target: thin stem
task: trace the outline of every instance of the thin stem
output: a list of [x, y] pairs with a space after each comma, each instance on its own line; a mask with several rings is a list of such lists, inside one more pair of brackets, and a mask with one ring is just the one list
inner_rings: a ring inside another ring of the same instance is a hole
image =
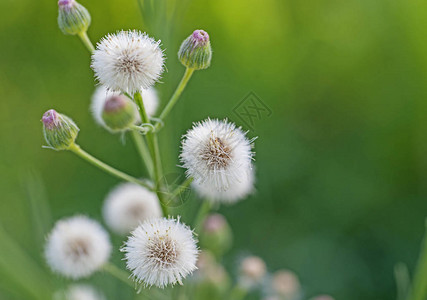
[[193, 181], [194, 180], [191, 176], [190, 178], [188, 178], [179, 186], [171, 193], [170, 198], [171, 200], [178, 196], [188, 188]]
[[168, 190], [163, 183], [164, 183], [164, 179], [162, 173], [162, 165], [161, 160], [158, 140], [157, 135], [158, 134], [154, 133], [152, 143], [153, 141], [153, 159], [155, 167], [154, 169], [155, 171], [156, 183], [156, 192], [158, 197], [161, 204], [162, 211], [165, 217], [169, 216], [168, 215], [168, 205], [164, 197], [167, 193], [168, 195]]
[[143, 99], [141, 94], [140, 92], [136, 92], [134, 95], [134, 99], [139, 108], [139, 113], [141, 117], [141, 122], [144, 123], [150, 123], [149, 118], [145, 109], [145, 107], [143, 103]]
[[204, 200], [200, 206], [197, 214], [195, 218], [193, 226], [197, 234], [201, 232], [201, 228], [206, 217], [210, 211], [211, 209], [211, 201], [207, 200]]
[[[169, 113], [177, 102], [179, 98], [186, 86], [192, 75], [194, 71], [194, 69], [190, 68], [186, 68], [186, 70], [180, 82], [171, 98], [166, 106], [163, 110], [159, 117], [163, 121]], [[158, 122], [156, 125], [156, 129], [157, 129], [161, 126]]]
[[88, 36], [86, 31], [78, 33], [78, 35], [81, 40], [85, 46], [89, 51], [91, 53], [95, 51], [95, 48], [92, 43], [89, 37]]
[[159, 187], [158, 188], [159, 191], [164, 193], [165, 191], [162, 190], [163, 186], [162, 173], [162, 165], [158, 140], [156, 133], [152, 134], [153, 152], [153, 159], [155, 167], [156, 178], [158, 182]]
[[135, 288], [135, 284], [130, 280], [129, 274], [119, 268], [113, 264], [111, 263], [107, 263], [103, 266], [103, 270], [107, 272], [114, 277], [125, 283], [130, 286], [130, 287]]
[[416, 268], [415, 274], [413, 278], [413, 282], [412, 289], [408, 297], [408, 300], [425, 300], [427, 297], [427, 233], [425, 233], [423, 239], [419, 257]]
[[150, 153], [145, 142], [143, 138], [137, 130], [131, 130], [131, 132], [135, 145], [144, 165], [148, 172], [151, 179], [152, 178], [153, 180], [153, 164], [150, 155]]
[[126, 181], [138, 184], [152, 190], [151, 186], [143, 181], [142, 181], [123, 172], [118, 170], [99, 160], [80, 148], [80, 146], [76, 144], [72, 144], [69, 148], [69, 150], [88, 162], [104, 171], [109, 174]]
[[[163, 196], [162, 171], [160, 156], [157, 138], [156, 134], [152, 132], [147, 132], [146, 136], [148, 147], [149, 147], [153, 164], [154, 176], [155, 188], [164, 216], [167, 217], [168, 215], [167, 207]], [[144, 106], [142, 96], [140, 92], [134, 93], [134, 99], [136, 103], [139, 108], [139, 115], [140, 113], [142, 123], [148, 123], [150, 122]]]

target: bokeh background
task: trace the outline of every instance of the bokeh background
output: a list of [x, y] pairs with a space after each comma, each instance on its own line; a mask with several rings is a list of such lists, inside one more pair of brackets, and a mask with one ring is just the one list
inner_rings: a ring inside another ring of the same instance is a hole
[[[81, 2], [91, 11], [93, 21], [88, 33], [95, 42], [107, 33], [122, 29], [140, 29], [161, 40], [167, 56], [167, 71], [157, 87], [164, 105], [185, 71], [175, 56], [181, 41], [195, 29], [205, 29], [210, 34], [214, 52], [212, 67], [195, 74], [178, 105], [170, 116], [160, 138], [166, 172], [182, 173], [177, 160], [181, 135], [196, 121], [209, 117], [228, 118], [240, 125], [247, 127], [233, 110], [251, 91], [272, 111], [271, 115], [263, 114], [255, 121], [248, 135], [256, 139], [257, 194], [233, 206], [219, 208], [233, 226], [235, 242], [225, 261], [230, 271], [235, 272], [237, 259], [248, 252], [264, 258], [270, 271], [288, 267], [299, 275], [307, 298], [320, 293], [328, 293], [339, 299], [394, 299], [396, 291], [392, 270], [398, 261], [406, 262], [411, 273], [416, 263], [426, 215], [427, 133], [427, 4], [420, 0], [395, 1], [349, 0], [276, 0], [154, 1], [158, 9], [141, 12], [136, 0], [90, 0]], [[52, 280], [41, 257], [43, 236], [55, 219], [81, 212], [101, 220], [100, 208], [105, 194], [118, 182], [69, 153], [42, 149], [43, 141], [40, 120], [44, 111], [52, 107], [72, 117], [81, 129], [78, 141], [86, 150], [117, 167], [136, 175], [142, 171], [136, 152], [128, 137], [124, 141], [95, 125], [88, 108], [95, 83], [88, 53], [76, 37], [64, 36], [56, 26], [57, 6], [55, 0], [0, 0], [0, 7], [0, 252], [0, 299], [30, 299], [31, 293], [24, 286]], [[123, 296], [112, 291], [115, 281], [101, 274], [96, 278], [109, 292], [112, 300]], [[192, 209], [187, 202], [181, 209], [185, 216]], [[28, 255], [38, 266], [24, 259]]]

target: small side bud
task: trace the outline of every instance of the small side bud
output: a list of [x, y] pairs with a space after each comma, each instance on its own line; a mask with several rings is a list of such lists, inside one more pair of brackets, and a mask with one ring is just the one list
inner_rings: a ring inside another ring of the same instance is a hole
[[296, 274], [291, 271], [287, 270], [279, 270], [273, 275], [272, 282], [272, 287], [275, 292], [286, 299], [298, 299], [300, 292], [300, 283], [298, 278]]
[[210, 214], [206, 219], [203, 224], [202, 233], [200, 236], [200, 242], [203, 248], [208, 249], [218, 257], [224, 254], [228, 250], [230, 249], [232, 242], [232, 234], [231, 229], [226, 220], [222, 215], [218, 214]]
[[42, 119], [43, 127], [43, 131], [44, 137], [49, 147], [56, 150], [67, 150], [74, 142], [78, 134], [79, 129], [75, 123], [68, 117], [62, 114], [58, 113], [54, 110], [50, 109], [43, 115]]
[[197, 263], [198, 270], [195, 273], [193, 278], [197, 283], [193, 294], [195, 299], [223, 299], [225, 294], [229, 290], [231, 282], [229, 275], [223, 266], [216, 261], [214, 255], [207, 250], [202, 250], [199, 256]]
[[59, 12], [58, 19], [58, 23], [59, 27], [64, 34], [73, 35], [80, 34], [78, 33], [86, 32], [91, 22], [91, 17], [87, 9], [83, 6], [74, 0], [59, 0], [58, 3]]
[[197, 70], [205, 69], [209, 67], [211, 62], [212, 55], [212, 51], [208, 33], [202, 30], [195, 30], [181, 45], [178, 53], [178, 57], [182, 64], [186, 67], [191, 68]]
[[249, 289], [255, 286], [261, 282], [266, 273], [266, 267], [265, 263], [261, 258], [254, 256], [249, 256], [244, 259], [241, 263], [240, 270], [240, 284], [244, 287]]
[[120, 95], [114, 95], [107, 98], [103, 108], [102, 117], [107, 127], [113, 132], [125, 130], [135, 123], [136, 116], [136, 112], [135, 107], [130, 99], [128, 99], [124, 96]]

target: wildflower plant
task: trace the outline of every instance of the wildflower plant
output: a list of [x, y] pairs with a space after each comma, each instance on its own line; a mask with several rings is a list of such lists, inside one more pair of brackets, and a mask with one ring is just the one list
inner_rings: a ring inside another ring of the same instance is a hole
[[[79, 128], [71, 118], [53, 109], [48, 109], [41, 119], [46, 147], [58, 151], [70, 151], [94, 166], [122, 181], [106, 195], [102, 209], [103, 221], [115, 236], [126, 237], [122, 248], [115, 248], [106, 229], [97, 221], [83, 215], [78, 215], [57, 221], [47, 238], [44, 250], [46, 262], [53, 272], [71, 280], [87, 278], [99, 271], [107, 272], [144, 295], [154, 297], [153, 290], [183, 285], [179, 295], [171, 294], [167, 299], [244, 299], [247, 293], [256, 289], [267, 299], [301, 300], [304, 296], [298, 277], [291, 270], [280, 270], [271, 275], [263, 259], [253, 255], [243, 257], [234, 273], [235, 280], [221, 264], [223, 255], [231, 248], [233, 236], [231, 227], [223, 216], [210, 212], [220, 205], [231, 205], [249, 196], [254, 190], [255, 177], [254, 156], [254, 139], [248, 132], [229, 121], [206, 117], [193, 125], [181, 138], [181, 152], [178, 158], [187, 175], [173, 190], [164, 182], [163, 165], [158, 138], [162, 128], [169, 125], [167, 117], [175, 106], [195, 71], [204, 70], [213, 62], [210, 35], [205, 30], [195, 30], [182, 42], [177, 57], [185, 68], [183, 77], [165, 106], [161, 107], [155, 87], [165, 70], [165, 54], [160, 41], [140, 30], [123, 30], [108, 34], [94, 46], [87, 33], [91, 20], [88, 10], [74, 0], [59, 0], [58, 26], [63, 33], [79, 37], [91, 55], [91, 63], [98, 85], [93, 93], [90, 108], [96, 123], [111, 133], [131, 136], [146, 170], [146, 178], [130, 175], [111, 166], [88, 153], [77, 143]], [[190, 225], [183, 223], [181, 216], [172, 214], [170, 202], [191, 187], [202, 202]], [[71, 284], [68, 288], [56, 293], [54, 299], [107, 299], [92, 286]], [[110, 262], [110, 255], [120, 251], [128, 270], [123, 269]], [[315, 299], [332, 299], [327, 295]]]
[[[108, 34], [94, 46], [87, 33], [91, 20], [88, 10], [74, 0], [60, 0], [58, 23], [61, 30], [66, 34], [78, 36], [91, 54], [91, 65], [98, 85], [93, 94], [90, 109], [97, 124], [113, 134], [130, 135], [134, 141], [146, 169], [147, 179], [133, 176], [119, 170], [87, 153], [76, 141], [79, 128], [69, 117], [50, 108], [43, 116], [42, 121], [46, 147], [56, 150], [68, 150], [95, 166], [123, 181], [106, 196], [102, 210], [104, 222], [114, 235], [128, 236], [121, 248], [128, 272], [109, 262], [111, 251], [117, 251], [110, 242], [109, 234], [99, 223], [85, 216], [77, 216], [59, 220], [48, 236], [45, 247], [45, 258], [52, 271], [72, 279], [86, 278], [100, 270], [107, 272], [140, 291], [148, 287], [164, 288], [178, 284], [185, 285], [188, 277], [196, 271], [198, 258], [201, 250], [197, 240], [202, 237], [204, 252], [212, 251], [213, 260], [204, 272], [196, 272], [193, 277], [207, 276], [210, 280], [215, 279], [217, 287], [224, 283], [220, 290], [223, 298], [232, 291], [224, 285], [229, 276], [220, 264], [222, 255], [230, 248], [232, 240], [231, 229], [223, 216], [216, 214], [207, 217], [213, 205], [230, 204], [247, 197], [254, 189], [253, 146], [254, 139], [247, 138], [247, 132], [227, 120], [209, 119], [198, 122], [182, 137], [182, 151], [179, 158], [186, 173], [184, 180], [171, 190], [169, 185], [165, 184], [158, 135], [163, 127], [168, 125], [167, 117], [176, 104], [195, 71], [208, 68], [211, 64], [212, 52], [209, 34], [203, 30], [196, 30], [183, 41], [178, 53], [178, 58], [185, 68], [183, 77], [170, 99], [157, 115], [159, 100], [154, 85], [159, 82], [165, 69], [165, 55], [160, 41], [139, 30], [123, 30]], [[191, 186], [203, 201], [191, 227], [183, 223], [179, 215], [173, 216], [169, 206], [172, 200]], [[77, 293], [96, 295], [90, 288], [72, 285], [65, 293], [70, 298]], [[207, 274], [207, 270], [215, 270], [221, 274]], [[189, 280], [189, 284], [194, 286], [200, 280]]]

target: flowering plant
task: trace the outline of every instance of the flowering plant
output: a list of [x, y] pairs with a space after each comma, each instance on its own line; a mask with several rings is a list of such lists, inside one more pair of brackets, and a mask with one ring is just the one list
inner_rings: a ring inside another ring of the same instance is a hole
[[[246, 279], [232, 291], [228, 291], [228, 279], [218, 260], [231, 243], [231, 231], [222, 215], [208, 215], [213, 205], [231, 204], [246, 197], [253, 191], [254, 178], [253, 157], [253, 139], [248, 139], [245, 132], [226, 120], [209, 119], [195, 124], [182, 139], [181, 161], [188, 178], [172, 191], [164, 180], [157, 136], [165, 124], [166, 118], [175, 105], [194, 72], [208, 68], [211, 62], [212, 54], [210, 39], [208, 33], [202, 30], [196, 30], [182, 43], [177, 56], [186, 69], [182, 79], [175, 92], [158, 117], [154, 117], [159, 103], [154, 86], [159, 80], [165, 69], [164, 64], [165, 57], [160, 42], [139, 31], [120, 31], [106, 36], [94, 47], [87, 34], [90, 21], [89, 11], [74, 0], [60, 0], [58, 24], [64, 34], [78, 35], [93, 57], [91, 65], [99, 84], [93, 96], [91, 108], [95, 121], [111, 133], [131, 134], [146, 169], [148, 178], [141, 179], [122, 172], [99, 160], [82, 149], [76, 142], [79, 128], [69, 117], [50, 109], [42, 117], [44, 135], [48, 148], [55, 150], [68, 150], [104, 171], [126, 182], [114, 188], [106, 198], [103, 208], [105, 223], [116, 235], [129, 235], [121, 249], [130, 275], [108, 261], [112, 250], [108, 234], [97, 221], [79, 215], [58, 221], [46, 240], [45, 257], [52, 271], [72, 279], [86, 278], [101, 269], [136, 288], [138, 292], [149, 295], [151, 291], [141, 290], [147, 287], [163, 288], [177, 284], [183, 285], [185, 279], [199, 267], [198, 279], [217, 288], [219, 296], [230, 295], [235, 298], [243, 297], [245, 291], [259, 283], [265, 272], [265, 265], [259, 258], [250, 257], [241, 265]], [[204, 201], [191, 229], [182, 222], [179, 216], [172, 216], [169, 209], [171, 201], [191, 186]], [[205, 247], [202, 255], [196, 236], [200, 238]], [[76, 290], [71, 288], [65, 295], [73, 294]], [[204, 258], [202, 263], [197, 263], [200, 254]], [[86, 289], [78, 289], [81, 294]], [[196, 286], [202, 283], [191, 282]]]
[[[253, 162], [254, 154], [253, 150], [254, 140], [246, 137], [248, 133], [226, 120], [207, 119], [194, 124], [182, 138], [181, 164], [186, 170], [187, 179], [171, 190], [164, 177], [158, 136], [164, 126], [168, 126], [167, 117], [176, 104], [194, 72], [208, 68], [212, 58], [210, 36], [204, 30], [195, 30], [181, 45], [178, 57], [186, 69], [182, 80], [166, 106], [157, 114], [160, 105], [154, 86], [159, 80], [165, 70], [165, 56], [160, 42], [140, 31], [121, 31], [106, 36], [94, 47], [87, 34], [91, 19], [88, 11], [74, 0], [60, 0], [59, 5], [59, 26], [64, 33], [78, 36], [93, 56], [91, 65], [99, 84], [93, 96], [91, 108], [96, 122], [113, 134], [130, 135], [134, 141], [146, 169], [145, 178], [130, 175], [110, 166], [83, 150], [76, 142], [80, 130], [70, 117], [51, 109], [46, 112], [42, 118], [46, 147], [57, 151], [68, 150], [97, 167], [123, 181], [107, 195], [102, 210], [105, 224], [116, 235], [128, 237], [120, 249], [126, 262], [127, 272], [109, 261], [111, 253], [120, 250], [112, 246], [108, 233], [98, 222], [80, 214], [58, 221], [47, 238], [45, 249], [46, 261], [54, 272], [73, 280], [87, 278], [98, 271], [107, 272], [136, 290], [135, 297], [159, 298], [163, 296], [187, 299], [242, 299], [249, 292], [261, 287], [269, 287], [261, 293], [270, 299], [299, 299], [303, 297], [298, 279], [292, 272], [284, 270], [268, 277], [265, 263], [259, 257], [249, 256], [241, 260], [237, 279], [231, 281], [221, 262], [222, 257], [230, 247], [232, 240], [231, 230], [223, 216], [209, 212], [221, 204], [232, 204], [244, 198], [254, 190], [255, 176]], [[178, 215], [173, 215], [170, 208], [174, 199], [183, 195], [190, 186], [201, 199], [200, 211], [187, 226]], [[86, 285], [73, 285], [57, 293], [56, 297], [70, 299], [103, 299], [103, 294]], [[326, 295], [318, 299], [329, 299]], [[184, 285], [172, 288], [175, 284]]]

